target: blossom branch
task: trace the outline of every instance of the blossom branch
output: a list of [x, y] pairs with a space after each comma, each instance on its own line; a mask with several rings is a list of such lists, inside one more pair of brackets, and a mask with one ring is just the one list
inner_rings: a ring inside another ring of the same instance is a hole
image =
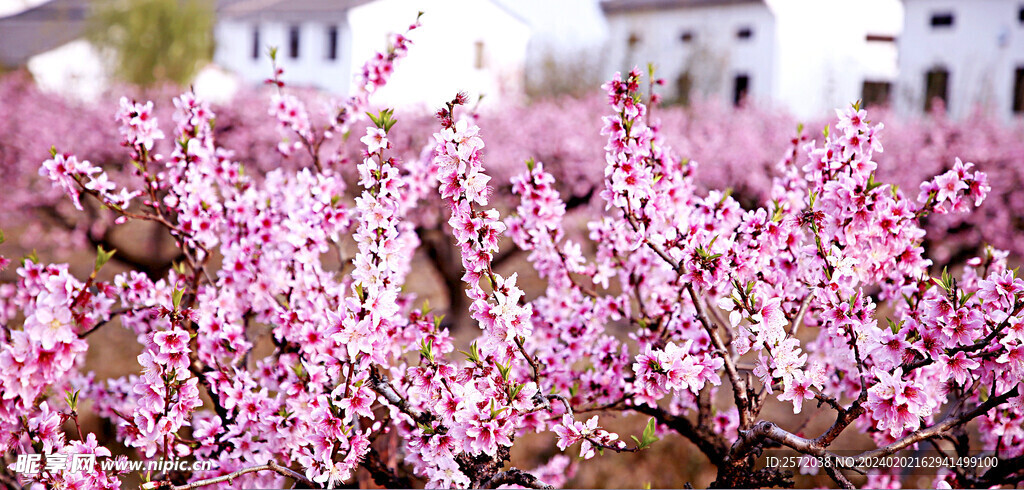
[[210, 485], [227, 482], [232, 483], [234, 479], [248, 473], [263, 471], [272, 471], [301, 483], [310, 488], [317, 488], [318, 486], [301, 474], [286, 467], [280, 465], [273, 461], [271, 461], [266, 464], [244, 468], [229, 474], [218, 477], [196, 481], [185, 485], [170, 487], [174, 490], [191, 490]]
[[859, 454], [855, 458], [874, 458], [888, 456], [918, 442], [939, 436], [954, 428], [962, 425], [986, 413], [1019, 394], [1019, 387], [1015, 386], [1010, 390], [1000, 395], [992, 397], [972, 410], [956, 416], [951, 413], [941, 421], [926, 428], [912, 433], [886, 446]]

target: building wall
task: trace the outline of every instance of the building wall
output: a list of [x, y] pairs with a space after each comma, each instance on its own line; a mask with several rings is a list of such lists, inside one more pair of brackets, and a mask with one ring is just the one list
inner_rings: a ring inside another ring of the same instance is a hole
[[787, 0], [773, 2], [778, 28], [778, 50], [777, 71], [779, 78], [777, 101], [801, 119], [808, 120], [834, 116], [834, 109], [845, 107], [863, 98], [864, 81], [893, 82], [896, 76], [896, 43], [887, 41], [867, 41], [867, 35], [897, 37], [900, 23], [885, 20], [898, 16], [901, 10], [897, 0], [863, 0], [856, 2], [829, 0]]
[[[739, 73], [751, 74], [751, 96], [763, 103], [779, 105], [805, 120], [832, 116], [832, 111], [861, 99], [865, 80], [892, 84], [896, 77], [896, 43], [891, 41], [867, 41], [867, 35], [895, 39], [902, 26], [900, 0], [769, 0], [763, 4], [718, 5], [632, 12], [613, 12], [609, 16], [608, 74], [652, 61], [658, 65], [658, 73], [669, 83], [665, 91], [669, 99], [678, 98], [677, 83], [680, 73], [691, 72], [694, 94], [732, 101], [734, 76]], [[742, 26], [751, 26], [753, 31], [750, 39], [738, 40], [735, 33]], [[639, 39], [630, 49], [630, 34], [637, 34]], [[685, 43], [680, 37], [688, 31], [693, 39]]]
[[523, 70], [530, 33], [530, 27], [514, 14], [489, 0], [435, 0], [428, 2], [413, 0], [378, 0], [352, 9], [350, 20], [353, 30], [352, 54], [357, 71], [363, 62], [383, 47], [388, 33], [403, 32], [415, 19], [418, 11], [423, 11], [422, 25], [410, 36], [413, 42], [408, 57], [401, 61], [389, 83], [373, 100], [378, 103], [396, 105], [421, 104], [432, 109], [440, 107], [462, 90], [474, 97], [484, 95], [487, 101], [518, 98], [522, 94]]
[[[935, 66], [945, 67], [949, 73], [947, 110], [955, 117], [962, 116], [978, 108], [1009, 118], [1012, 113], [1014, 70], [1019, 67], [1024, 68], [1024, 24], [1019, 19], [1019, 9], [1024, 7], [1018, 0], [905, 0], [905, 25], [899, 44], [899, 62], [900, 76], [896, 91], [896, 104], [904, 113], [921, 113], [925, 106], [925, 81], [927, 72]], [[939, 13], [953, 13], [953, 25], [948, 27], [932, 27], [931, 16]]]
[[[269, 19], [258, 16], [239, 18], [222, 18], [215, 28], [217, 44], [214, 60], [218, 65], [236, 73], [244, 80], [253, 84], [261, 83], [273, 74], [267, 49], [272, 46], [277, 48], [277, 63], [285, 70], [284, 79], [286, 83], [296, 86], [309, 86], [339, 94], [348, 92], [352, 75], [351, 68], [351, 32], [343, 12], [339, 12], [337, 16], [314, 20], [302, 17]], [[337, 58], [333, 60], [327, 59], [328, 28], [337, 25], [338, 33]], [[293, 25], [299, 28], [299, 56], [291, 59], [289, 51], [289, 30]], [[258, 59], [253, 57], [253, 33], [258, 25], [260, 50]]]
[[[775, 19], [767, 5], [759, 3], [745, 4], [613, 12], [608, 15], [609, 35], [606, 74], [609, 78], [615, 71], [627, 71], [637, 65], [646, 73], [647, 62], [656, 64], [656, 74], [668, 82], [664, 92], [670, 100], [681, 98], [680, 88], [686, 85], [680, 77], [689, 74], [690, 97], [705, 97], [718, 98], [731, 102], [734, 96], [735, 78], [745, 73], [749, 78], [748, 96], [754, 99], [769, 100], [774, 98], [776, 90], [774, 60], [776, 56]], [[738, 30], [750, 29], [750, 38], [739, 39]]]

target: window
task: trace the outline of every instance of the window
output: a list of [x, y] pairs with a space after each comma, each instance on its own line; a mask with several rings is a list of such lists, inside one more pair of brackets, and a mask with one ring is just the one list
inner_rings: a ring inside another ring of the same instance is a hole
[[748, 26], [740, 27], [736, 32], [736, 39], [746, 40], [752, 38], [753, 34], [752, 28]]
[[866, 42], [892, 43], [896, 42], [896, 37], [891, 35], [877, 34], [867, 34], [865, 38]]
[[299, 26], [291, 26], [289, 29], [289, 57], [296, 60], [299, 56], [300, 42], [300, 30]]
[[864, 107], [883, 106], [888, 104], [891, 91], [891, 83], [882, 81], [864, 81], [862, 88], [862, 99]]
[[676, 80], [676, 99], [679, 104], [683, 106], [689, 106], [690, 102], [690, 96], [692, 89], [693, 82], [689, 71], [683, 71]]
[[694, 34], [693, 31], [686, 30], [688, 31], [684, 31], [681, 35], [680, 38], [683, 43], [687, 43], [692, 42], [694, 38]]
[[338, 40], [338, 27], [335, 25], [329, 25], [327, 31], [327, 35], [326, 58], [330, 60], [336, 60], [338, 54], [337, 50]]
[[926, 112], [931, 111], [936, 100], [940, 101], [943, 105], [948, 105], [948, 83], [950, 74], [947, 69], [940, 67], [936, 67], [926, 73], [925, 88], [925, 104], [924, 108]]
[[734, 84], [733, 99], [734, 105], [738, 106], [742, 104], [748, 95], [750, 83], [750, 76], [746, 74], [739, 74], [734, 79]]
[[485, 46], [483, 41], [479, 40], [474, 43], [474, 67], [477, 69], [483, 69], [485, 66]]
[[1012, 109], [1015, 114], [1024, 114], [1024, 67], [1018, 67], [1015, 71], [1013, 101], [1013, 105]]
[[1022, 24], [1024, 24], [1024, 6], [1020, 6], [1018, 10], [1018, 21]]
[[261, 52], [260, 27], [257, 25], [253, 27], [252, 34], [252, 38], [251, 55], [253, 60], [259, 59]]
[[628, 46], [631, 50], [639, 45], [642, 39], [640, 35], [634, 32], [629, 34], [628, 41]]
[[944, 27], [952, 27], [954, 24], [954, 17], [953, 13], [949, 12], [933, 13], [931, 17], [930, 23], [933, 28]]

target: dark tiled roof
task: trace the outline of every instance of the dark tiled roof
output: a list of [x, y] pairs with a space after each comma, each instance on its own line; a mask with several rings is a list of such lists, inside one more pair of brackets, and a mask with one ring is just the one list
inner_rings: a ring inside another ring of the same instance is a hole
[[218, 13], [225, 17], [240, 17], [271, 16], [285, 14], [327, 14], [341, 12], [368, 3], [373, 0], [221, 0]]
[[713, 6], [724, 5], [757, 3], [758, 4], [764, 4], [766, 0], [606, 0], [601, 3], [602, 10], [606, 13], [612, 13], [633, 11], [640, 10], [658, 10]]
[[11, 67], [23, 65], [33, 56], [56, 48], [81, 37], [88, 10], [88, 0], [53, 0], [13, 15], [0, 18], [0, 65]]

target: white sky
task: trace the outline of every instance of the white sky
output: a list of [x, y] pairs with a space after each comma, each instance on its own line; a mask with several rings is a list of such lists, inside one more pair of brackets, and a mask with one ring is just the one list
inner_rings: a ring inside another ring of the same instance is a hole
[[45, 2], [47, 0], [0, 0], [0, 17], [3, 17], [14, 14], [26, 9]]

